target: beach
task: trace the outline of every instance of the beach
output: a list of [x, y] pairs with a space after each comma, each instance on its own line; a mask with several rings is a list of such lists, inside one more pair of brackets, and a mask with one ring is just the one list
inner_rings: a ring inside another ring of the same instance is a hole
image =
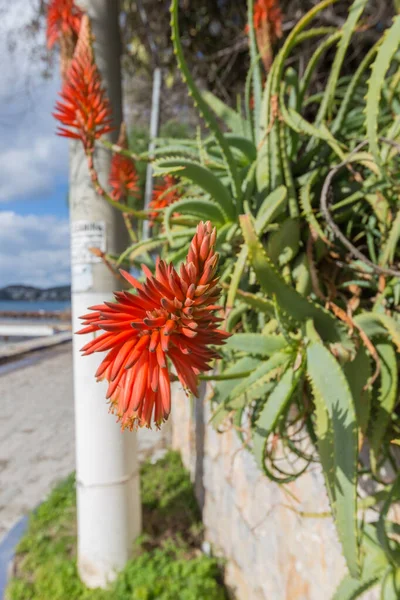
[[[49, 349], [25, 355], [21, 365], [17, 362], [8, 364], [8, 369], [0, 373], [0, 398], [2, 409], [0, 413], [0, 541], [3, 537], [19, 519], [37, 506], [48, 494], [56, 482], [75, 469], [73, 388], [72, 369], [72, 343], [65, 343]], [[167, 446], [169, 427], [164, 427], [162, 431], [141, 430], [138, 435], [139, 457], [142, 460], [163, 450]], [[107, 411], [106, 400], [103, 409]]]

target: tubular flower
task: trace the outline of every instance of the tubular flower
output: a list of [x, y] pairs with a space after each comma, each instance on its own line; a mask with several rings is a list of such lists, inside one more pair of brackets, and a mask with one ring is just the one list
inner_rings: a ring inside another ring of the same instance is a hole
[[61, 54], [61, 68], [62, 78], [64, 78], [68, 69], [78, 37], [83, 13], [81, 9], [75, 4], [74, 0], [51, 0], [47, 9], [47, 45], [50, 50], [59, 41]]
[[111, 107], [104, 90], [99, 72], [95, 63], [92, 45], [92, 36], [88, 17], [84, 14], [82, 21], [78, 42], [60, 95], [61, 100], [56, 103], [56, 112], [52, 115], [64, 126], [58, 128], [57, 133], [62, 136], [77, 139], [81, 139], [87, 152], [93, 149], [95, 140], [111, 130]]
[[83, 13], [81, 9], [75, 4], [74, 0], [51, 0], [48, 6], [47, 13], [47, 45], [49, 49], [53, 47], [56, 42], [60, 40], [61, 37], [66, 37], [75, 38], [75, 44], [78, 38]]
[[103, 332], [82, 348], [84, 355], [108, 351], [96, 373], [97, 379], [106, 379], [109, 383], [107, 395], [111, 405], [110, 410], [117, 415], [123, 428], [142, 426], [150, 427], [153, 420], [157, 427], [168, 418], [171, 407], [169, 361], [173, 364], [181, 384], [193, 393], [197, 394], [198, 374], [211, 369], [209, 362], [219, 355], [208, 345], [221, 345], [230, 334], [217, 329], [222, 319], [213, 314], [221, 308], [215, 304], [220, 294], [216, 276], [218, 256], [215, 252], [216, 231], [209, 222], [199, 224], [188, 253], [186, 263], [181, 265], [179, 274], [172, 265], [158, 260], [154, 276], [144, 265], [143, 270], [147, 279], [143, 284], [124, 271], [122, 273], [128, 283], [136, 289], [136, 294], [124, 291], [115, 293], [116, 303], [107, 303], [89, 308], [92, 312], [82, 317], [84, 327], [78, 334]]
[[163, 181], [154, 187], [152, 199], [148, 207], [154, 211], [149, 214], [152, 220], [149, 224], [154, 225], [154, 218], [158, 215], [160, 210], [166, 208], [181, 198], [175, 187], [177, 182], [176, 182], [175, 178], [170, 175], [166, 175], [163, 179]]
[[270, 69], [273, 59], [272, 46], [282, 35], [282, 16], [279, 4], [279, 0], [257, 0], [254, 7], [254, 13], [253, 17], [254, 27], [256, 33], [257, 43], [264, 65], [267, 71]]
[[[135, 195], [139, 190], [139, 179], [133, 162], [129, 157], [115, 153], [112, 157], [110, 170], [109, 183], [111, 190], [111, 196], [114, 201], [120, 201], [131, 195]], [[119, 138], [117, 144], [122, 148], [128, 149], [126, 133], [126, 127], [124, 123], [122, 123]]]

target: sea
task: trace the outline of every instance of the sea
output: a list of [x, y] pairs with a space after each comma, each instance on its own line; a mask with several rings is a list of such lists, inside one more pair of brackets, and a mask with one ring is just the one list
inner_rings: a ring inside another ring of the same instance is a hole
[[0, 300], [0, 311], [31, 312], [37, 312], [42, 311], [46, 312], [61, 311], [69, 310], [71, 307], [71, 303], [68, 301], [4, 301]]

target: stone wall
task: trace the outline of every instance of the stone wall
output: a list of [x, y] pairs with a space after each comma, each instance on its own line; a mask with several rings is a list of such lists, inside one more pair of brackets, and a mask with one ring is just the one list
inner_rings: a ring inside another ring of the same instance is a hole
[[[292, 483], [284, 487], [269, 481], [259, 470], [251, 454], [243, 448], [235, 431], [218, 434], [209, 423], [210, 411], [205, 388], [200, 400], [189, 400], [177, 385], [174, 391], [172, 417], [172, 446], [181, 452], [183, 460], [191, 474], [202, 511], [206, 537], [214, 553], [226, 557], [226, 582], [237, 600], [329, 600], [345, 572], [345, 566], [333, 522], [330, 517], [313, 518], [300, 516], [299, 512], [322, 513], [330, 511], [321, 471], [317, 466]], [[363, 595], [363, 600], [376, 600], [379, 596], [377, 590]]]

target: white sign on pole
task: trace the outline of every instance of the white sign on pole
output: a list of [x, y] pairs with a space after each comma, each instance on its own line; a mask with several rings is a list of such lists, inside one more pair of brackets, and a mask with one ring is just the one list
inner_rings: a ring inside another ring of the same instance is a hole
[[101, 262], [101, 257], [97, 256], [90, 251], [90, 248], [97, 248], [102, 252], [106, 252], [106, 226], [104, 221], [77, 220], [71, 224], [71, 257], [72, 265], [96, 263]]
[[72, 264], [72, 292], [86, 292], [91, 290], [93, 286], [93, 274], [92, 272], [93, 268], [91, 264]]

